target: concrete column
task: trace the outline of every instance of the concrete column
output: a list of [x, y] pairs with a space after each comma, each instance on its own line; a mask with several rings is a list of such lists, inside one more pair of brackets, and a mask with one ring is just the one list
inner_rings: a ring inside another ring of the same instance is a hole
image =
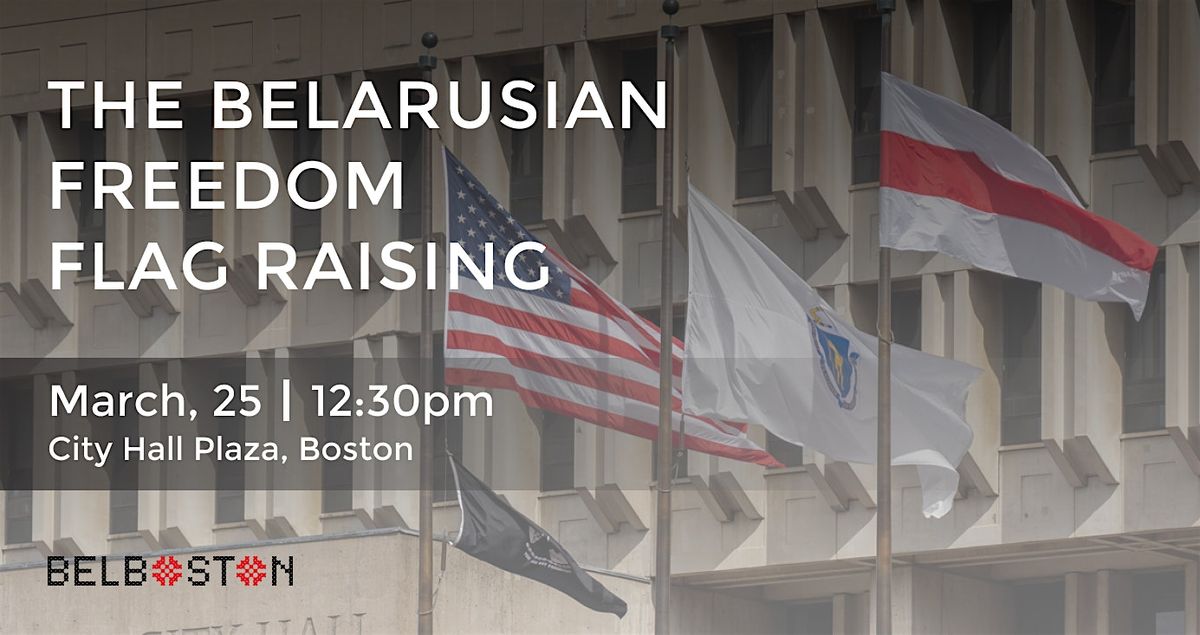
[[[570, 151], [573, 156], [572, 185], [566, 215], [577, 214], [586, 215], [603, 240], [610, 245], [619, 245], [619, 224], [614, 221], [622, 211], [619, 185], [622, 177], [620, 143], [621, 131], [617, 129], [607, 130], [598, 120], [580, 120], [573, 130], [546, 130], [547, 141], [561, 138], [557, 152]], [[610, 116], [615, 116], [610, 105], [619, 104], [621, 68], [620, 50], [611, 50], [594, 43], [576, 42], [573, 54], [573, 78], [570, 85], [576, 88], [585, 81], [596, 81], [606, 104], [610, 106]], [[573, 91], [560, 86], [564, 94], [559, 100], [560, 108], [569, 108], [570, 104], [564, 102]], [[554, 161], [565, 164], [564, 157], [547, 154], [547, 161], [552, 162], [551, 157], [558, 156]], [[546, 201], [557, 201], [568, 194], [565, 190], [556, 194], [560, 197]], [[620, 126], [619, 119], [614, 118], [614, 126]], [[562, 63], [561, 54], [555, 53]]]
[[[47, 448], [50, 439], [61, 433], [61, 422], [51, 415], [51, 383], [60, 381], [61, 377], [42, 374], [33, 376], [33, 392], [34, 434], [35, 452], [42, 451], [35, 448]], [[32, 535], [33, 540], [42, 540], [52, 546], [55, 539], [59, 537], [60, 518], [57, 512], [61, 494], [58, 490], [42, 489], [33, 491], [33, 512]], [[56, 481], [49, 461], [40, 461], [34, 460], [35, 481], [51, 483]]]
[[851, 40], [850, 25], [834, 12], [813, 9], [804, 13], [804, 62], [803, 155], [804, 185], [815, 188], [842, 228], [850, 228], [850, 202], [848, 190], [851, 178], [851, 144], [846, 141], [852, 137], [850, 92], [841, 88], [852, 81], [852, 70], [849, 65]]
[[804, 114], [804, 83], [802, 74], [804, 62], [804, 22], [801, 16], [780, 14], [773, 17], [774, 59], [772, 146], [773, 189], [784, 191], [794, 197], [796, 191], [803, 189], [804, 165]]
[[1120, 465], [1120, 439], [1122, 420], [1122, 373], [1121, 366], [1124, 354], [1124, 320], [1133, 318], [1126, 306], [1109, 303], [1104, 304], [1069, 298], [1074, 307], [1074, 321], [1072, 326], [1074, 345], [1073, 395], [1075, 407], [1071, 436], [1088, 435], [1111, 470]]
[[1060, 289], [1044, 284], [1041, 289], [1041, 367], [1042, 379], [1041, 402], [1042, 438], [1063, 440], [1075, 436], [1074, 419], [1075, 412], [1074, 397], [1074, 318], [1075, 300]]
[[1065, 585], [1064, 630], [1066, 635], [1088, 635], [1098, 632], [1098, 614], [1104, 605], [1098, 602], [1097, 591], [1098, 576], [1094, 573], [1071, 572], [1065, 575]]
[[1012, 10], [1012, 132], [1041, 150], [1043, 143], [1041, 131], [1043, 117], [1044, 83], [1045, 68], [1040, 61], [1044, 52], [1043, 37], [1044, 21], [1041, 17], [1043, 2], [1013, 2]]
[[921, 85], [961, 104], [967, 104], [974, 78], [969, 71], [972, 67], [972, 52], [970, 36], [972, 30], [971, 5], [950, 0], [931, 0], [923, 3], [922, 8], [923, 36], [920, 41], [921, 46], [920, 57], [923, 64], [921, 68]]
[[868, 624], [871, 612], [868, 605], [871, 598], [871, 593], [852, 594], [848, 593], [835, 593], [832, 600], [833, 622], [832, 635], [856, 635], [869, 632], [872, 626]]
[[480, 81], [492, 80], [490, 99], [493, 114], [483, 126], [474, 130], [461, 130], [459, 134], [462, 152], [459, 157], [496, 198], [508, 205], [509, 171], [506, 158], [505, 143], [502, 139], [500, 119], [502, 105], [499, 98], [500, 90], [495, 84], [498, 80], [486, 67], [486, 62], [474, 56], [464, 56], [461, 61], [462, 75], [460, 79], [461, 103], [465, 112], [478, 113], [483, 97]]
[[972, 387], [967, 397], [966, 418], [976, 433], [970, 450], [972, 455], [979, 458], [980, 466], [990, 483], [999, 483], [998, 465], [995, 459], [1000, 439], [1000, 391], [998, 362], [989, 352], [1001, 349], [1001, 314], [999, 277], [981, 272], [962, 270], [953, 273], [953, 355], [955, 359], [974, 365], [983, 371]]
[[1197, 394], [1200, 377], [1195, 374], [1197, 351], [1200, 346], [1196, 325], [1200, 315], [1200, 293], [1195, 289], [1200, 282], [1200, 270], [1197, 266], [1197, 248], [1179, 245], [1169, 245], [1163, 248], [1165, 254], [1166, 340], [1166, 425], [1182, 427], [1185, 431], [1190, 427], [1200, 426], [1200, 398]]
[[[279, 191], [273, 203], [252, 213], [237, 212], [245, 235], [241, 246], [243, 253], [256, 254], [258, 243], [265, 241], [289, 242], [291, 237], [291, 207], [289, 198], [286, 194], [286, 180], [292, 166], [293, 130], [285, 129], [266, 130], [262, 126], [263, 114], [261, 88], [257, 85], [250, 85], [248, 105], [252, 114], [251, 124], [239, 131], [240, 142], [237, 148], [237, 161], [259, 161], [266, 164], [267, 168], [276, 171], [279, 177]], [[250, 177], [246, 178], [246, 197], [250, 200], [257, 200], [267, 193], [265, 177]], [[307, 99], [307, 93], [301, 90], [302, 94], [298, 99]]]
[[1084, 199], [1090, 198], [1090, 161], [1092, 142], [1090, 77], [1092, 72], [1091, 5], [1084, 0], [1053, 0], [1042, 3], [1042, 35], [1040, 41], [1044, 54], [1041, 61], [1045, 90], [1041, 101], [1044, 108], [1043, 151], [1066, 172], [1068, 178]]
[[1102, 570], [1095, 574], [1096, 580], [1095, 613], [1096, 619], [1094, 632], [1098, 635], [1118, 635], [1131, 632], [1132, 626], [1132, 586], [1130, 574], [1124, 572], [1109, 570]]
[[1185, 575], [1184, 592], [1185, 614], [1185, 626], [1193, 633], [1200, 633], [1200, 562], [1193, 561], [1185, 565], [1184, 571]]
[[[551, 45], [543, 48], [543, 78], [547, 92], [550, 88], [549, 82], [555, 82], [557, 110], [554, 121], [549, 120], [550, 112], [542, 112], [546, 120], [537, 123], [543, 127], [543, 175], [542, 182], [543, 218], [556, 220], [560, 223], [573, 214], [573, 188], [576, 173], [569, 171], [572, 138], [582, 129], [590, 129], [613, 136], [614, 130], [605, 130], [599, 120], [580, 120], [574, 130], [568, 130], [563, 127], [573, 104], [572, 101], [583, 78], [577, 75], [578, 67], [572, 57], [582, 54], [586, 55], [591, 46], [585, 42], [576, 42], [573, 47]], [[606, 106], [620, 101], [611, 98], [619, 95], [605, 94], [601, 85], [602, 98]], [[612, 183], [620, 183], [619, 179], [609, 182], [609, 195], [620, 190], [611, 187]]]
[[[385, 130], [372, 122], [360, 121], [349, 131], [340, 127], [321, 130], [323, 159], [338, 177], [339, 193], [321, 212], [321, 232], [324, 239], [337, 245], [344, 258], [355, 252], [344, 249], [353, 237], [351, 224], [353, 218], [368, 218], [398, 225], [398, 216], [392, 209], [390, 196], [385, 194], [381, 206], [372, 206], [366, 197], [359, 197], [359, 214], [352, 214], [347, 209], [347, 194], [352, 185], [348, 177], [347, 160], [363, 161], [368, 175], [381, 174], [382, 165], [374, 165], [364, 160], [372, 146], [367, 143], [362, 149], [354, 141], [355, 131], [368, 138], [381, 137], [385, 134], [396, 134], [396, 130]], [[345, 75], [323, 75], [320, 79], [320, 113], [322, 119], [344, 120], [354, 95], [365, 78], [361, 70]], [[396, 91], [385, 85], [375, 87], [390, 95], [394, 95]], [[398, 236], [398, 230], [391, 233], [379, 233], [375, 237]], [[351, 146], [355, 150], [351, 157]]]
[[[1168, 5], [1167, 44], [1169, 48], [1167, 69], [1169, 76], [1164, 86], [1168, 105], [1166, 128], [1169, 139], [1182, 141], [1193, 162], [1200, 162], [1200, 119], [1194, 115], [1200, 111], [1200, 76], [1186, 64], [1169, 62], [1200, 59], [1200, 8], [1188, 0], [1166, 0], [1158, 4]], [[1193, 182], [1193, 187], [1199, 184]]]
[[[71, 131], [61, 131], [57, 112], [28, 114], [26, 166], [45, 166], [45, 169], [30, 169], [26, 181], [26, 194], [23, 199], [24, 215], [28, 222], [24, 244], [48, 246], [55, 242], [76, 240], [77, 228], [74, 210], [78, 202], [78, 195], [64, 196], [61, 209], [54, 211], [51, 185], [52, 165], [55, 160], [78, 160], [78, 146], [64, 137]], [[52, 251], [46, 247], [28, 251], [24, 259], [25, 272], [22, 280], [33, 279], [41, 282], [69, 322], [77, 322], [76, 311], [77, 295], [74, 283], [77, 274], [71, 272], [63, 273], [60, 290], [52, 290]]]
[[27, 194], [25, 182], [27, 178], [28, 164], [25, 160], [27, 127], [26, 119], [10, 115], [0, 117], [0, 201], [0, 223], [7, 229], [0, 237], [0, 282], [14, 283], [18, 286], [23, 276], [24, 247], [26, 243], [22, 238], [26, 231], [27, 215], [23, 201]]
[[687, 30], [688, 54], [686, 70], [688, 111], [686, 120], [679, 119], [680, 127], [686, 127], [689, 132], [687, 165], [689, 178], [715, 202], [726, 209], [731, 209], [735, 198], [736, 171], [730, 164], [730, 158], [736, 156], [736, 144], [734, 124], [736, 113], [736, 41], [732, 34], [724, 30], [693, 26]]
[[[47, 510], [54, 530], [53, 539], [71, 538], [77, 544], [81, 552], [87, 554], [109, 553], [109, 493], [102, 489], [90, 490], [64, 490], [57, 493], [54, 510]], [[61, 434], [68, 436], [77, 434], [95, 439], [109, 436], [99, 425], [93, 425], [86, 417], [78, 415], [59, 415]], [[80, 382], [85, 380], [75, 371], [63, 372], [60, 381], [64, 390], [71, 393]], [[49, 405], [49, 393], [39, 394], [35, 385], [35, 398]], [[39, 499], [35, 498], [35, 533], [37, 529], [40, 513], [36, 511]]]

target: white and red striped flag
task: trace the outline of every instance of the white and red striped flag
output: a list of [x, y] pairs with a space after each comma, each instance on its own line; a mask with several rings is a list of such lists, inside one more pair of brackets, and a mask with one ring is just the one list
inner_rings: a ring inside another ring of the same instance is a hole
[[[657, 439], [659, 330], [655, 325], [612, 298], [557, 253], [525, 251], [512, 271], [525, 281], [537, 280], [544, 267], [549, 282], [538, 290], [520, 290], [504, 274], [503, 257], [517, 244], [537, 241], [449, 151], [445, 153], [449, 242], [462, 245], [480, 271], [484, 271], [487, 243], [493, 244], [496, 262], [492, 288], [486, 288], [461, 266], [457, 289], [448, 284], [445, 320], [445, 381], [450, 384], [514, 390], [526, 405], [650, 439]], [[681, 414], [680, 381], [682, 345], [676, 339], [674, 350], [675, 429], [682, 425], [687, 448], [719, 456], [777, 467], [778, 461], [746, 436], [746, 425]]]
[[1087, 211], [1047, 158], [1008, 130], [979, 113], [885, 73], [883, 77], [880, 198], [880, 245], [902, 250], [943, 252], [986, 270], [1050, 284], [1087, 300], [1127, 302], [1139, 319], [1144, 307], [1158, 248], [1122, 225]]

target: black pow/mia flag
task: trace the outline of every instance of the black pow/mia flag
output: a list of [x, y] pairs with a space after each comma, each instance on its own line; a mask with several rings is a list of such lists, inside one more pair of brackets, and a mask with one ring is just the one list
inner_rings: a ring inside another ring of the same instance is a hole
[[454, 546], [477, 558], [507, 571], [548, 585], [568, 595], [592, 610], [612, 613], [622, 618], [627, 611], [626, 603], [581, 569], [568, 552], [544, 530], [518, 512], [451, 457], [450, 461], [456, 481], [462, 513], [462, 524]]

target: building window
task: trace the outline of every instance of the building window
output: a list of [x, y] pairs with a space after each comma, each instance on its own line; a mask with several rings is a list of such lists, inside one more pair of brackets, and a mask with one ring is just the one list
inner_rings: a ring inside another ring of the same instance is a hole
[[921, 290], [919, 286], [902, 286], [893, 289], [892, 298], [892, 327], [893, 341], [897, 344], [917, 350], [921, 349]]
[[1094, 18], [1093, 138], [1093, 151], [1099, 153], [1133, 148], [1134, 96], [1134, 23], [1135, 9], [1133, 3], [1120, 0], [1096, 0]]
[[1184, 574], [1180, 571], [1134, 574], [1132, 580], [1132, 633], [1151, 635], [1166, 635], [1181, 634], [1189, 631], [1186, 625], [1185, 588]]
[[1135, 432], [1158, 429], [1165, 427], [1166, 323], [1165, 267], [1161, 259], [1153, 269], [1145, 309], [1140, 321], [1134, 319], [1131, 313], [1126, 315], [1124, 362], [1122, 366], [1123, 376], [1124, 432]]
[[1003, 358], [1000, 372], [1001, 390], [1001, 443], [1008, 445], [1041, 441], [1041, 349], [1040, 304], [1041, 288], [1038, 283], [1006, 276], [1002, 281], [1002, 350]]
[[[535, 84], [536, 88], [530, 95], [517, 90], [514, 96], [538, 108], [538, 122], [526, 129], [510, 129], [510, 138], [508, 163], [510, 172], [509, 187], [509, 211], [523, 224], [538, 223], [543, 219], [542, 202], [543, 134], [544, 124], [541, 120], [544, 114], [542, 105], [545, 100], [541, 64], [513, 67], [513, 79], [524, 79]], [[522, 121], [527, 113], [510, 108], [508, 116]]]
[[544, 412], [540, 429], [540, 487], [542, 492], [574, 489], [574, 461], [575, 423], [573, 418], [559, 414]]
[[789, 623], [795, 626], [795, 630], [790, 631], [804, 635], [834, 635], [833, 604], [830, 600], [800, 604], [789, 609]]
[[[242, 461], [221, 460], [216, 464], [215, 523], [230, 523], [244, 520], [245, 506], [245, 467]], [[244, 439], [245, 421], [241, 418], [222, 419], [218, 426], [221, 436], [228, 441], [242, 443]]]
[[767, 441], [766, 448], [769, 453], [782, 464], [787, 467], [798, 467], [804, 464], [803, 446], [793, 444], [777, 436], [771, 432], [767, 430]]
[[1011, 128], [1011, 94], [1012, 38], [1011, 0], [977, 0], [971, 4], [971, 13], [973, 37], [973, 80], [971, 107], [1007, 128]]
[[1014, 613], [1014, 633], [1018, 635], [1040, 635], [1065, 632], [1065, 586], [1061, 579], [1048, 582], [1020, 583], [1013, 585]]
[[0, 478], [9, 477], [4, 483], [6, 492], [4, 523], [4, 544], [18, 544], [30, 542], [32, 538], [33, 510], [33, 494], [31, 489], [16, 489], [32, 486], [32, 464], [34, 453], [32, 427], [32, 388], [26, 381], [12, 381], [0, 387], [0, 418], [7, 420], [3, 428], [6, 435], [1, 452], [5, 452], [4, 465], [6, 474], [0, 474]]
[[[630, 128], [623, 131], [621, 152], [622, 164], [622, 213], [630, 213], [648, 210], [656, 208], [657, 173], [656, 154], [657, 130], [645, 116], [639, 113], [631, 117]], [[636, 90], [645, 97], [655, 94], [657, 56], [655, 48], [625, 50], [622, 56], [622, 75], [625, 80], [631, 82]]]
[[77, 231], [77, 241], [83, 243], [84, 247], [79, 256], [81, 260], [81, 276], [92, 276], [97, 274], [94, 264], [95, 243], [105, 241], [105, 214], [102, 206], [98, 208], [94, 204], [94, 188], [95, 162], [106, 160], [106, 135], [104, 129], [97, 130], [93, 129], [91, 120], [73, 116], [74, 127], [79, 151], [78, 160], [83, 162], [79, 203], [76, 211]]
[[[348, 511], [352, 509], [354, 484], [353, 473], [354, 463], [347, 461], [322, 461], [322, 513], [330, 513]], [[320, 360], [321, 369], [324, 375], [322, 384], [327, 387], [337, 385], [354, 386], [354, 377], [353, 358], [347, 356], [341, 349], [330, 351], [325, 358]], [[351, 441], [354, 423], [353, 419], [341, 417], [327, 416], [322, 423], [323, 441], [327, 443], [335, 443], [341, 446]]]
[[[433, 497], [435, 502], [443, 502], [455, 500], [457, 496], [457, 488], [448, 458], [450, 453], [461, 463], [464, 443], [463, 436], [463, 421], [460, 415], [447, 414], [432, 424], [434, 449], [433, 476]], [[455, 391], [459, 387], [446, 387], [444, 380], [444, 349], [435, 346], [433, 375], [435, 390], [449, 393]]]
[[[216, 489], [215, 494], [215, 522], [219, 524], [237, 522], [245, 519], [245, 463], [240, 460], [221, 460], [215, 462]], [[243, 416], [219, 418], [217, 425], [218, 432], [224, 440], [240, 444], [245, 441], [246, 420]], [[243, 361], [237, 360], [219, 367], [220, 376], [231, 381], [244, 381], [246, 377], [246, 369]]]
[[[139, 495], [138, 461], [112, 461], [109, 473], [110, 483], [109, 510], [110, 518], [109, 533], [114, 535], [138, 531]], [[127, 438], [137, 438], [139, 431], [139, 418], [136, 413], [128, 412], [124, 415], [114, 415], [113, 420], [99, 423], [104, 426], [111, 425], [115, 447], [123, 447]], [[138, 380], [136, 368], [120, 373], [110, 386], [101, 388], [115, 393], [119, 391], [136, 391], [138, 387]]]
[[[190, 175], [192, 162], [213, 162], [213, 111], [211, 105], [185, 107], [182, 111], [182, 119], [183, 123], [179, 186], [180, 207], [184, 210], [183, 242], [185, 250], [200, 242], [213, 240], [213, 211], [206, 209], [191, 209]], [[205, 202], [213, 200], [214, 190], [201, 189], [198, 197]], [[205, 251], [199, 254], [197, 259], [211, 259], [211, 252]], [[209, 179], [213, 176], [211, 172], [201, 172], [204, 178]]]
[[[297, 122], [297, 128], [290, 130], [291, 142], [291, 168], [306, 161], [322, 161], [322, 130], [308, 127], [309, 117], [309, 99], [307, 90], [293, 91], [290, 97], [294, 104], [290, 117]], [[304, 209], [292, 202], [291, 207], [291, 243], [297, 252], [319, 249], [321, 239], [321, 211]], [[296, 189], [301, 198], [311, 201], [320, 199], [326, 187], [323, 175], [317, 170], [306, 170], [297, 179]], [[285, 182], [280, 184], [281, 189], [287, 186]], [[280, 113], [279, 118], [288, 116]], [[299, 84], [306, 85], [306, 81]]]
[[771, 190], [772, 80], [773, 72], [773, 40], [771, 31], [757, 31], [737, 36], [737, 65], [736, 196], [742, 198], [769, 194]]
[[881, 50], [880, 45], [881, 25], [879, 16], [865, 13], [853, 23], [853, 50], [854, 94], [852, 157], [852, 183], [867, 183], [879, 180], [881, 107], [880, 76]]

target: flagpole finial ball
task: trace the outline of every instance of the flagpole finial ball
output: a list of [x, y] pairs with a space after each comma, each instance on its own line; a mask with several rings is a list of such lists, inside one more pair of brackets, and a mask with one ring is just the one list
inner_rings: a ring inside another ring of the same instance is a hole
[[669, 16], [675, 15], [679, 10], [680, 6], [678, 0], [665, 0], [662, 4], [662, 9], [663, 13]]
[[427, 49], [432, 49], [436, 47], [439, 41], [436, 33], [431, 31], [423, 33], [421, 37], [422, 46]]

